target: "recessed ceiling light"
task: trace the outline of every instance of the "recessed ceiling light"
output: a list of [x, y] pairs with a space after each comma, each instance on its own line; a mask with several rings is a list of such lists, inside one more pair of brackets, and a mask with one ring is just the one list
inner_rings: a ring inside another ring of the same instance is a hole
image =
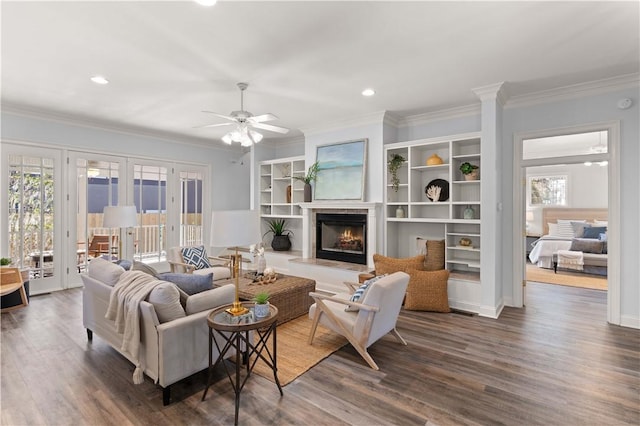
[[195, 0], [197, 3], [203, 6], [212, 6], [216, 4], [217, 0]]
[[97, 75], [92, 77], [91, 76], [91, 81], [97, 84], [105, 85], [109, 83], [109, 80], [102, 76]]
[[375, 92], [373, 89], [369, 88], [366, 89], [362, 91], [362, 93], [363, 96], [368, 96], [366, 97], [372, 96], [376, 93]]

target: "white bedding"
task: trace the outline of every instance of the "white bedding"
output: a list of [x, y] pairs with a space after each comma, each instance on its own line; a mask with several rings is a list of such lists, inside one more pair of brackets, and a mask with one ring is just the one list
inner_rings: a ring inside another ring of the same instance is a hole
[[572, 243], [571, 239], [565, 239], [555, 236], [545, 235], [535, 242], [533, 243], [533, 247], [529, 255], [530, 261], [537, 266], [543, 268], [552, 269], [553, 267], [552, 256], [559, 250], [569, 250]]

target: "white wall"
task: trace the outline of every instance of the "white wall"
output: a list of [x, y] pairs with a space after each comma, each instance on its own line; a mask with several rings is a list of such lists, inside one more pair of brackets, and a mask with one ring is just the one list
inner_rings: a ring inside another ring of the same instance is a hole
[[[608, 167], [603, 167], [596, 164], [589, 166], [580, 163], [560, 166], [531, 167], [527, 168], [527, 184], [529, 181], [529, 177], [534, 176], [551, 176], [566, 175], [568, 179], [567, 207], [572, 208], [607, 208], [608, 204]], [[531, 211], [535, 218], [527, 224], [529, 224], [527, 231], [529, 235], [541, 235], [543, 226], [542, 221], [542, 206], [531, 206], [527, 205], [527, 211]], [[529, 186], [527, 185], [527, 200], [530, 200]]]

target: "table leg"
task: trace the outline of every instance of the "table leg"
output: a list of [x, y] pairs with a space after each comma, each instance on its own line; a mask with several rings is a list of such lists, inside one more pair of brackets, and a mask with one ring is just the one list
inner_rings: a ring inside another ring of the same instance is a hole
[[239, 408], [240, 398], [240, 392], [242, 388], [240, 385], [241, 355], [240, 345], [241, 337], [241, 333], [239, 332], [235, 335], [236, 341], [236, 370], [235, 403], [235, 418], [234, 425], [238, 425]]
[[281, 396], [283, 396], [283, 393], [282, 388], [277, 375], [277, 331], [276, 322], [274, 322], [272, 326], [273, 328], [272, 335], [273, 333], [273, 368], [274, 378], [278, 388]]

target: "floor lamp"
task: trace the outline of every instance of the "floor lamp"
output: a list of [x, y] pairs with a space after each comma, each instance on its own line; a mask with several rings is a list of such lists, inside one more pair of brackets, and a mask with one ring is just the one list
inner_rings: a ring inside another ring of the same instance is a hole
[[[124, 228], [133, 227], [137, 226], [137, 215], [136, 206], [106, 206], [103, 211], [103, 227], [108, 228], [119, 228], [120, 232]], [[122, 236], [119, 234], [118, 257], [122, 259]]]
[[239, 300], [239, 273], [238, 250], [239, 246], [247, 246], [253, 244], [260, 240], [259, 216], [257, 210], [230, 210], [226, 211], [216, 211], [212, 212], [211, 232], [210, 245], [213, 247], [235, 248], [236, 261], [234, 263], [235, 291], [235, 299], [232, 307], [226, 311], [233, 316], [241, 315], [247, 313], [248, 309], [242, 306]]

